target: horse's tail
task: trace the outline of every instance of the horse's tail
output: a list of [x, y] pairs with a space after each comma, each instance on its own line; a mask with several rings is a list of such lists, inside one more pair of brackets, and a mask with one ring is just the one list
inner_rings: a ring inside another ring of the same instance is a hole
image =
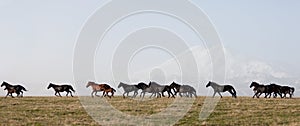
[[232, 89], [234, 97], [237, 97], [236, 91], [233, 86]]
[[112, 87], [113, 92], [115, 92], [117, 91], [113, 88]]
[[193, 93], [196, 98], [197, 96], [195, 88], [192, 88], [192, 93]]
[[70, 91], [71, 89], [75, 94], [75, 91], [72, 86], [68, 86], [70, 87]]
[[22, 86], [21, 85], [21, 90], [27, 91], [29, 90], [27, 90]]

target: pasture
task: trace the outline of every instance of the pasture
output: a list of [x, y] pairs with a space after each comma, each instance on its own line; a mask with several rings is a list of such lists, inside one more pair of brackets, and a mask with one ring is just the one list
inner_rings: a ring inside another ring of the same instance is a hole
[[[229, 97], [224, 97], [220, 100], [213, 113], [204, 121], [199, 121], [199, 113], [203, 104], [205, 97], [201, 96], [195, 100], [192, 107], [184, 117], [175, 124], [178, 125], [300, 125], [300, 98], [287, 99], [275, 98], [267, 99], [263, 98], [255, 99], [251, 97], [239, 97], [236, 99]], [[0, 125], [56, 125], [100, 125], [95, 121], [86, 113], [79, 100], [78, 97], [34, 97], [12, 98], [8, 98], [0, 97]], [[157, 98], [147, 101], [137, 101], [128, 98], [124, 99], [120, 96], [116, 96], [112, 99], [106, 98], [115, 108], [125, 113], [133, 115], [150, 115], [159, 112], [172, 103], [174, 99], [168, 98]], [[95, 97], [96, 99], [100, 97]], [[139, 104], [135, 103], [139, 102]]]

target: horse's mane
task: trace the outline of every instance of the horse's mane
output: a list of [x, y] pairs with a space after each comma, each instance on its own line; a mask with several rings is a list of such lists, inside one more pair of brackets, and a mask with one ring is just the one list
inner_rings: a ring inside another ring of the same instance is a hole
[[221, 86], [215, 82], [211, 81], [210, 80], [210, 84], [216, 85]]

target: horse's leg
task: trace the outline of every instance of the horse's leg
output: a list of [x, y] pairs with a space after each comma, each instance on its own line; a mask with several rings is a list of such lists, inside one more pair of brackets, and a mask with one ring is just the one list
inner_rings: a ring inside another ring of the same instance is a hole
[[108, 95], [108, 91], [107, 90], [106, 95], [110, 98], [112, 97]]
[[125, 94], [126, 92], [123, 93], [123, 98], [125, 98]]
[[94, 89], [91, 93], [91, 97], [93, 98], [94, 97], [93, 94], [95, 92]]
[[222, 99], [222, 96], [220, 92], [217, 93], [221, 96]]
[[177, 95], [177, 91], [173, 88], [174, 93], [175, 97]]
[[60, 93], [58, 91], [59, 96], [62, 97]]
[[103, 93], [102, 97], [103, 97], [107, 96], [104, 94], [107, 92], [103, 91]]
[[55, 90], [55, 96], [57, 96], [57, 92]]
[[73, 97], [71, 90], [70, 93], [71, 97]]
[[69, 91], [65, 91], [67, 92], [66, 96], [68, 97]]
[[163, 90], [161, 93], [163, 98], [164, 97], [165, 97]]
[[156, 93], [155, 92], [151, 94], [150, 97], [151, 98], [154, 94], [154, 97], [156, 97]]
[[263, 98], [267, 98], [269, 94], [270, 93], [265, 93], [265, 97]]
[[11, 92], [10, 95], [13, 99], [14, 97]]
[[262, 93], [261, 91], [257, 96], [258, 99]]
[[142, 100], [144, 98], [145, 94], [145, 92], [143, 92]]
[[214, 91], [213, 97], [215, 97], [215, 94], [218, 92]]
[[157, 94], [157, 98], [161, 98], [161, 94], [158, 92], [157, 91], [158, 96]]
[[134, 93], [133, 98], [135, 98], [138, 94], [137, 90], [135, 90]]
[[172, 98], [176, 98], [175, 97], [171, 90], [170, 91], [169, 93], [172, 95]]
[[181, 92], [180, 91], [179, 93], [178, 93], [181, 98], [182, 96]]

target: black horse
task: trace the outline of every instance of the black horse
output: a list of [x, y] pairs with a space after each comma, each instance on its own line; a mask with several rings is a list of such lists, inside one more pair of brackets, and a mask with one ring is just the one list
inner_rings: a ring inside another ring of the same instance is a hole
[[12, 93], [16, 93], [17, 95], [17, 97], [23, 97], [23, 91], [27, 91], [23, 86], [19, 85], [12, 85], [4, 81], [3, 82], [1, 85], [1, 87], [5, 86], [5, 89], [3, 89], [8, 91], [6, 96], [5, 99], [9, 94], [13, 99], [13, 97]]
[[177, 92], [179, 92], [181, 85], [176, 83], [173, 81], [170, 85], [170, 86], [173, 90], [174, 91], [174, 95], [177, 95]]
[[274, 84], [266, 85], [268, 87], [268, 91], [269, 97], [270, 98], [272, 93], [273, 93], [273, 97], [276, 98], [278, 94], [281, 98], [282, 97], [281, 88], [283, 86], [278, 85], [273, 83]]
[[[172, 90], [171, 86], [167, 85], [164, 87], [164, 89], [163, 88], [162, 95], [163, 97], [166, 97], [164, 96], [164, 92], [167, 92], [168, 93], [168, 98], [170, 98], [171, 95], [172, 95], [172, 98], [175, 98], [175, 97], [171, 90]], [[170, 95], [170, 94], [172, 94]]]
[[222, 99], [222, 96], [220, 92], [224, 92], [228, 91], [232, 96], [232, 97], [237, 98], [236, 91], [233, 86], [229, 85], [220, 85], [214, 82], [209, 81], [207, 85], [205, 86], [207, 87], [211, 86], [214, 90], [213, 98], [217, 92], [221, 97]]
[[58, 85], [51, 83], [50, 83], [47, 88], [48, 89], [50, 89], [52, 87], [55, 91], [55, 96], [57, 96], [57, 93], [61, 98], [60, 92], [62, 92], [66, 91], [67, 92], [66, 96], [68, 96], [69, 92], [72, 97], [73, 97], [71, 90], [72, 91], [75, 93], [75, 91], [71, 85]]
[[250, 84], [250, 88], [254, 87], [253, 90], [255, 94], [254, 93], [253, 99], [256, 96], [258, 99], [260, 95], [264, 93], [265, 93], [265, 97], [263, 98], [268, 98], [268, 95], [270, 99], [272, 92], [273, 94], [274, 99], [276, 96], [277, 98], [277, 94], [281, 95], [280, 96], [280, 98], [282, 94], [280, 90], [281, 86], [276, 84], [265, 85], [257, 83], [258, 82], [253, 82]]
[[285, 86], [281, 86], [280, 91], [283, 95], [282, 94], [281, 98], [286, 98], [286, 94], [289, 94], [289, 97], [292, 98], [293, 93], [294, 95], [295, 88], [293, 87]]
[[123, 94], [123, 98], [125, 98], [125, 94], [127, 93], [127, 98], [130, 92], [134, 92], [133, 96], [131, 97], [136, 97], [137, 94], [138, 96], [138, 89], [139, 91], [138, 85], [132, 85], [126, 84], [122, 82], [120, 82], [118, 86], [118, 88], [123, 87], [124, 93]]
[[262, 93], [265, 93], [265, 98], [269, 95], [267, 94], [271, 91], [269, 91], [269, 87], [262, 84], [260, 84], [256, 82], [252, 82], [250, 85], [250, 88], [254, 87], [253, 89], [254, 93], [253, 98], [256, 96], [258, 99], [259, 97]]

